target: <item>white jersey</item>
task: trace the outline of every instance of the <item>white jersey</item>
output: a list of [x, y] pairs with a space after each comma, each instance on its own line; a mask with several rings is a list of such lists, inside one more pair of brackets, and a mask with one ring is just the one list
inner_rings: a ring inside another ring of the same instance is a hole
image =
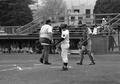
[[93, 29], [93, 34], [96, 35], [99, 33], [100, 26], [96, 27]]
[[52, 35], [50, 34], [54, 33], [52, 31], [53, 27], [49, 25], [46, 24], [42, 26], [40, 32], [39, 31], [40, 38], [47, 38], [51, 40], [52, 39]]
[[69, 30], [62, 30], [62, 34], [61, 37], [65, 39], [60, 43], [63, 44], [69, 44]]
[[88, 27], [87, 26], [88, 32], [86, 33], [91, 34], [92, 34], [92, 30]]

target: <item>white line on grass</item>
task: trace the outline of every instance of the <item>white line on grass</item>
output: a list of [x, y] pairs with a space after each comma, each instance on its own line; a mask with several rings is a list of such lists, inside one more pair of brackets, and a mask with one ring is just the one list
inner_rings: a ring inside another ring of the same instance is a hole
[[4, 67], [11, 66], [16, 66], [16, 64], [2, 64], [4, 65], [0, 65], [0, 67]]
[[[3, 66], [12, 66], [12, 68], [4, 69], [0, 70], [0, 72], [7, 71], [17, 70], [17, 71], [30, 70], [41, 68], [42, 69], [46, 69], [47, 67], [47, 69], [54, 68], [52, 69], [57, 68], [61, 68], [63, 66], [55, 66], [53, 65], [47, 66], [43, 64], [33, 64], [33, 67], [22, 67], [15, 64], [11, 64], [13, 65], [0, 65]], [[72, 66], [68, 66], [68, 68], [74, 68]], [[42, 66], [43, 67], [41, 67], [41, 66]]]
[[9, 69], [4, 69], [0, 70], [0, 72], [7, 71], [17, 70], [17, 71], [30, 70], [33, 68], [31, 67], [25, 67], [15, 66], [17, 67], [7, 68]]
[[17, 70], [17, 71], [30, 70], [40, 66], [44, 64], [34, 64], [33, 63], [34, 67], [23, 67], [19, 66], [16, 64], [2, 64], [4, 65], [0, 65], [0, 67], [10, 67], [11, 66], [13, 68], [9, 68], [0, 70], [0, 72], [7, 71]]
[[5, 69], [0, 70], [0, 72], [7, 71], [16, 70], [18, 68], [14, 67], [13, 68]]

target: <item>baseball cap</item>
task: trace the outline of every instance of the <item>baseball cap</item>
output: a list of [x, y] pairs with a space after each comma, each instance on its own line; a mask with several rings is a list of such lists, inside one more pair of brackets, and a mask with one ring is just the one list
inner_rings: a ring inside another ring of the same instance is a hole
[[49, 18], [47, 21], [46, 19], [46, 24], [51, 23], [51, 20]]

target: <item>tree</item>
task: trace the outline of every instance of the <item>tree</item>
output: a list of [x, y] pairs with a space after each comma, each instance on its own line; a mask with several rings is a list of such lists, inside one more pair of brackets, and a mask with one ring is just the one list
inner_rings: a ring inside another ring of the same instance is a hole
[[[93, 11], [95, 14], [100, 14], [109, 13], [119, 13], [120, 11], [120, 0], [97, 0]], [[106, 18], [106, 20], [108, 16], [106, 15], [100, 15], [102, 16], [98, 15], [99, 16], [96, 15], [95, 18], [98, 19]], [[99, 20], [94, 21], [97, 23], [101, 23], [103, 21]], [[110, 15], [109, 18], [112, 18], [116, 16], [117, 15]]]
[[96, 3], [94, 10], [95, 15], [96, 14], [103, 13], [119, 13], [120, 11], [120, 0], [97, 0]]
[[38, 13], [39, 16], [43, 17], [44, 20], [45, 18], [45, 20], [51, 17], [53, 19], [55, 19], [59, 17], [57, 16], [64, 15], [65, 14], [66, 6], [65, 2], [62, 0], [42, 0], [42, 4], [43, 4], [41, 8]]
[[32, 21], [33, 19], [32, 12], [30, 8], [29, 9], [29, 4], [31, 4], [34, 2], [31, 0], [1, 0], [0, 3], [0, 25], [5, 26], [21, 26], [22, 24], [22, 26]]

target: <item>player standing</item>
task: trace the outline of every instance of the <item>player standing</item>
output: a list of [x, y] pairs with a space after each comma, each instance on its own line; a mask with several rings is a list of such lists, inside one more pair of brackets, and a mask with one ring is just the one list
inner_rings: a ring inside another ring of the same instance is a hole
[[60, 42], [61, 46], [61, 55], [63, 63], [62, 71], [63, 69], [63, 71], [67, 71], [68, 69], [68, 57], [69, 45], [70, 47], [69, 42], [69, 32], [67, 24], [61, 24], [60, 28], [61, 26], [61, 38], [59, 40], [55, 45], [55, 46], [59, 44]]
[[39, 34], [41, 45], [43, 46], [42, 55], [40, 59], [40, 62], [48, 65], [52, 64], [50, 63], [49, 63], [48, 59], [49, 55], [50, 47], [53, 37], [52, 34], [54, 33], [52, 32], [53, 28], [51, 25], [51, 20], [46, 20], [46, 23], [42, 26]]

